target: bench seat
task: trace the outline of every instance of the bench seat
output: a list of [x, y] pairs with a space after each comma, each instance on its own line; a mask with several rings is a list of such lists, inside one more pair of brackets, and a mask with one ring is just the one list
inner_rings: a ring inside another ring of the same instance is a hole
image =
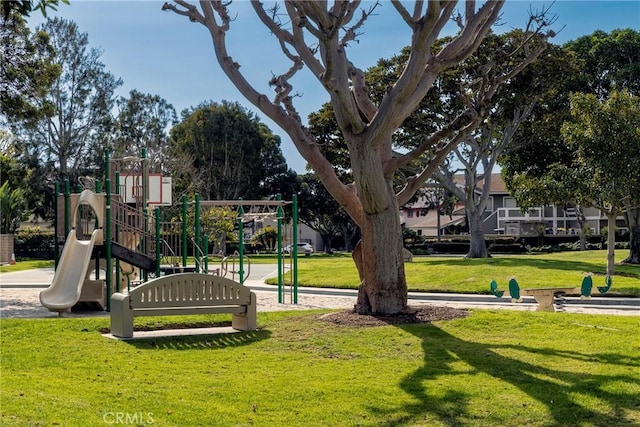
[[158, 316], [232, 313], [232, 328], [239, 330], [253, 330], [257, 329], [256, 312], [256, 295], [244, 286], [231, 280], [219, 276], [195, 273], [181, 273], [161, 277], [145, 283], [133, 289], [128, 293], [114, 293], [111, 298], [111, 334], [117, 337], [128, 338], [133, 337], [133, 319], [137, 316]]

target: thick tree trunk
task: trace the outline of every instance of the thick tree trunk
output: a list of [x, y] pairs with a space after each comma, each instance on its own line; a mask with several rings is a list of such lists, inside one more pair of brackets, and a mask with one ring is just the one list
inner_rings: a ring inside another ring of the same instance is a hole
[[485, 258], [489, 257], [486, 245], [482, 219], [481, 215], [467, 210], [467, 218], [469, 223], [470, 243], [469, 251], [465, 257], [468, 258]]
[[361, 226], [362, 237], [352, 255], [358, 269], [361, 280], [355, 311], [360, 314], [397, 314], [406, 311], [407, 305], [407, 290], [402, 251], [402, 240], [398, 212], [392, 208], [390, 208], [380, 213], [371, 215], [366, 215]]
[[640, 208], [633, 209], [627, 209], [627, 216], [628, 224], [630, 232], [630, 250], [629, 255], [626, 259], [621, 262], [631, 264], [640, 264]]
[[585, 252], [586, 248], [586, 218], [580, 205], [576, 209], [577, 218], [580, 229], [580, 250]]
[[615, 238], [616, 220], [617, 214], [615, 213], [607, 212], [608, 227], [607, 246], [607, 261], [606, 274], [609, 276], [613, 276], [615, 268]]
[[332, 248], [331, 247], [331, 243], [333, 238], [333, 234], [321, 233], [322, 241], [323, 239], [324, 249], [325, 253], [329, 254], [333, 254]]
[[344, 250], [348, 252], [352, 252], [353, 248], [351, 241], [355, 234], [355, 231], [350, 232], [348, 228], [348, 227], [343, 225], [341, 228], [341, 232], [344, 242]]

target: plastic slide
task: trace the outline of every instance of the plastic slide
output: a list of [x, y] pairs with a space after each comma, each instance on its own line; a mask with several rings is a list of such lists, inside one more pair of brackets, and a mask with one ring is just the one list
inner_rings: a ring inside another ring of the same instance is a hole
[[89, 266], [94, 245], [97, 238], [101, 236], [102, 230], [98, 229], [93, 231], [92, 235], [90, 240], [79, 240], [77, 239], [75, 230], [71, 230], [68, 235], [51, 286], [40, 293], [39, 298], [42, 305], [51, 311], [61, 313], [67, 311], [77, 303], [80, 297], [87, 270]]

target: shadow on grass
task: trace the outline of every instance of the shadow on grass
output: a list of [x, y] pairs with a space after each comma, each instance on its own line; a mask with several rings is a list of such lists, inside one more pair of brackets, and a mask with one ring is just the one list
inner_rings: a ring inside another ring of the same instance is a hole
[[[426, 258], [422, 263], [428, 266], [446, 266], [459, 267], [489, 265], [503, 268], [516, 267], [521, 268], [544, 269], [571, 271], [575, 271], [581, 274], [585, 272], [591, 272], [604, 275], [606, 272], [606, 265], [597, 265], [587, 262], [572, 260], [541, 259], [540, 257], [533, 256], [521, 257], [500, 257], [480, 259], [451, 258], [443, 259], [432, 259]], [[640, 278], [640, 270], [635, 265], [623, 264], [617, 264], [615, 270], [615, 275]]]
[[[640, 398], [627, 391], [640, 388], [640, 376], [637, 375], [640, 357], [629, 357], [616, 354], [583, 354], [546, 348], [531, 348], [520, 345], [495, 345], [462, 340], [433, 325], [400, 327], [421, 339], [424, 352], [424, 365], [401, 380], [399, 387], [415, 399], [415, 403], [386, 411], [376, 407], [371, 410], [387, 419], [386, 426], [409, 425], [422, 422], [429, 417], [439, 419], [443, 424], [451, 426], [464, 426], [473, 421], [474, 416], [469, 409], [471, 399], [478, 399], [478, 395], [473, 395], [461, 387], [452, 386], [444, 393], [430, 393], [430, 382], [440, 384], [449, 377], [457, 375], [486, 375], [506, 383], [496, 394], [508, 392], [508, 387], [513, 387], [545, 406], [549, 414], [545, 419], [523, 416], [523, 424], [529, 417], [529, 422], [547, 425], [634, 425], [638, 420], [628, 418], [630, 410], [636, 413], [640, 408]], [[533, 364], [500, 354], [501, 349], [540, 354], [549, 357], [571, 358], [575, 360], [629, 367], [629, 375], [607, 375], [584, 372], [573, 372]], [[480, 397], [486, 400], [487, 409], [501, 407], [495, 412], [512, 410], [512, 420], [517, 423], [519, 414], [527, 413], [526, 402], [505, 402], [492, 395]], [[601, 407], [607, 408], [608, 413], [597, 411], [580, 402], [595, 400], [602, 402]], [[615, 392], [606, 386], [613, 384], [625, 384], [626, 391]], [[460, 362], [466, 363], [472, 370], [457, 371], [453, 365]], [[500, 416], [492, 419], [483, 417], [482, 423], [500, 422]]]
[[167, 350], [205, 350], [231, 348], [245, 346], [267, 339], [271, 337], [271, 332], [267, 330], [252, 331], [201, 335], [152, 338], [129, 340], [125, 342], [139, 349], [154, 350], [158, 349]]

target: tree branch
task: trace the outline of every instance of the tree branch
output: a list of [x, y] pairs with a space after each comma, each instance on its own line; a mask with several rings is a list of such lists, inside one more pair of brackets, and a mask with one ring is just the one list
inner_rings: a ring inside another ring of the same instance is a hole
[[174, 12], [177, 14], [188, 17], [191, 22], [198, 22], [205, 25], [205, 20], [203, 16], [198, 12], [197, 8], [193, 5], [181, 0], [174, 0], [177, 5], [183, 7], [184, 10], [180, 9], [173, 4], [166, 2], [163, 4], [162, 9], [164, 11], [169, 10]]
[[[411, 16], [402, 3], [398, 0], [391, 0], [391, 3], [402, 18], [408, 25], [412, 30], [415, 30], [416, 20], [413, 16]], [[418, 3], [416, 2], [416, 8]]]
[[[372, 15], [375, 8], [380, 4], [377, 0], [374, 5], [369, 8], [367, 12], [363, 10], [360, 19], [354, 25], [349, 28], [345, 29], [345, 34], [340, 42], [341, 47], [346, 47], [349, 41], [354, 41], [359, 34], [357, 32], [363, 25], [368, 18]], [[350, 13], [348, 17], [346, 16], [340, 21], [340, 26], [347, 23], [353, 18], [353, 13]]]
[[419, 159], [423, 154], [444, 140], [452, 136], [460, 129], [466, 128], [476, 119], [477, 115], [474, 110], [468, 109], [461, 113], [453, 120], [443, 127], [430, 135], [425, 137], [418, 146], [401, 156], [396, 158], [389, 163], [389, 168], [395, 170], [400, 168], [415, 160]]
[[350, 63], [350, 73], [353, 85], [353, 94], [356, 102], [360, 110], [369, 121], [373, 120], [377, 111], [377, 107], [371, 100], [369, 96], [369, 91], [365, 81], [364, 72]]
[[477, 116], [472, 122], [462, 129], [452, 138], [445, 143], [440, 144], [436, 152], [426, 163], [422, 171], [418, 174], [408, 179], [404, 187], [396, 195], [397, 200], [400, 205], [407, 203], [415, 193], [434, 172], [453, 149], [460, 143], [478, 126], [480, 120]]

